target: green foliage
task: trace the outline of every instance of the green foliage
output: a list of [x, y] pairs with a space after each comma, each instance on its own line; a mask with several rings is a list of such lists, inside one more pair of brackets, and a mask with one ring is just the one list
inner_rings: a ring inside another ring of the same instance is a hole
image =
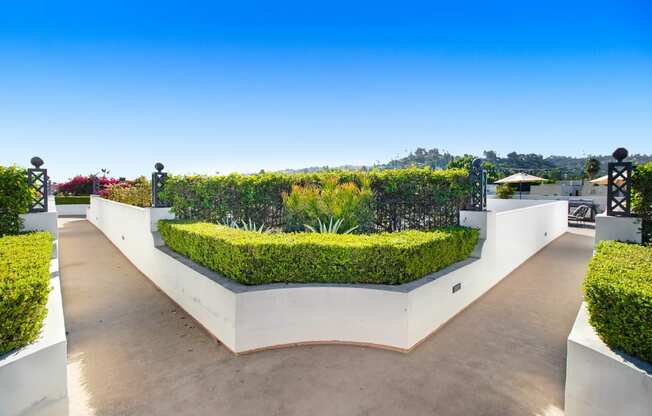
[[20, 230], [22, 226], [22, 221], [19, 215], [27, 212], [34, 196], [34, 191], [28, 184], [25, 170], [14, 166], [8, 167], [0, 166], [0, 237], [9, 234], [17, 234]]
[[208, 268], [243, 284], [252, 285], [283, 282], [288, 283], [359, 283], [400, 284], [417, 279], [468, 257], [476, 245], [479, 233], [474, 229], [456, 227], [429, 232], [413, 231], [364, 235], [304, 233], [276, 233], [260, 234], [208, 223], [161, 220], [158, 229], [165, 243], [173, 250]]
[[271, 232], [271, 229], [266, 227], [265, 224], [258, 225], [250, 219], [248, 221], [242, 220], [238, 221], [230, 220], [232, 221], [225, 220], [224, 222], [220, 222], [219, 225], [237, 229], [241, 229], [245, 231], [249, 231], [253, 232], [262, 233]]
[[652, 363], [652, 248], [612, 241], [603, 241], [598, 246], [595, 255], [589, 265], [588, 273], [584, 283], [585, 299], [588, 305], [591, 323], [600, 337], [610, 346]]
[[340, 219], [333, 221], [333, 217], [330, 217], [329, 222], [322, 222], [321, 219], [318, 219], [318, 227], [314, 227], [305, 223], [304, 225], [308, 231], [316, 233], [344, 234], [349, 234], [356, 230], [358, 227], [357, 225], [345, 230], [342, 226], [343, 222], [343, 219]]
[[338, 184], [336, 176], [325, 180], [322, 186], [308, 185], [304, 186], [294, 185], [290, 194], [284, 193], [283, 198], [286, 219], [284, 228], [288, 231], [303, 231], [305, 226], [310, 229], [321, 228], [321, 224], [335, 218], [341, 228], [346, 230], [353, 229], [363, 232], [371, 230], [374, 218], [372, 208], [373, 194], [366, 178], [363, 186], [359, 187], [353, 182]]
[[90, 204], [90, 195], [80, 196], [55, 196], [55, 201], [56, 205], [73, 205]]
[[150, 182], [144, 177], [140, 177], [135, 180], [127, 182], [120, 182], [109, 186], [103, 190], [102, 195], [104, 198], [123, 203], [140, 207], [150, 207], [151, 205], [152, 191]]
[[[471, 169], [472, 161], [477, 157], [470, 155], [464, 155], [466, 156], [457, 157], [450, 161], [447, 167], [449, 169], [465, 169], [468, 173]], [[490, 161], [486, 160], [482, 162], [481, 166], [485, 171], [487, 178], [487, 183], [492, 183], [499, 179], [499, 174], [494, 164]]]
[[599, 160], [593, 157], [585, 159], [584, 170], [587, 179], [594, 179], [601, 170], [601, 164]]
[[515, 189], [509, 184], [499, 184], [496, 189], [496, 194], [499, 199], [509, 199], [514, 195], [515, 191]]
[[652, 244], [652, 161], [645, 164], [637, 165], [636, 164], [632, 178], [632, 206], [635, 213], [641, 216], [643, 224], [642, 231], [643, 242], [646, 244]]
[[39, 335], [43, 320], [47, 313], [46, 305], [50, 288], [49, 281], [50, 277], [49, 266], [52, 254], [52, 236], [46, 232], [33, 233], [13, 236], [7, 236], [0, 238], [0, 355], [33, 342]]
[[297, 174], [273, 173], [262, 173], [254, 175], [202, 176], [169, 176], [163, 197], [172, 204], [172, 211], [181, 219], [194, 219], [216, 223], [226, 218], [248, 218], [257, 223], [265, 223], [272, 227], [283, 227], [286, 219], [283, 194], [290, 194], [293, 186], [321, 186], [334, 178], [340, 184], [351, 182], [362, 188], [366, 182], [373, 192], [373, 231], [396, 231], [406, 229], [418, 229], [425, 230], [457, 224], [458, 210], [466, 205], [470, 197], [468, 173], [463, 169], [435, 170], [428, 168], [410, 168], [395, 170], [382, 170], [368, 172], [340, 171]]

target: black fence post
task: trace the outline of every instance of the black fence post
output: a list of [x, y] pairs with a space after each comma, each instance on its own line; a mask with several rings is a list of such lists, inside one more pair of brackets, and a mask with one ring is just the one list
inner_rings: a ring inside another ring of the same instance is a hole
[[624, 162], [628, 155], [628, 151], [624, 148], [619, 148], [614, 151], [613, 156], [617, 161], [608, 163], [608, 178], [607, 201], [607, 216], [618, 216], [627, 217], [631, 216], [631, 183], [633, 166], [631, 162]]
[[169, 205], [161, 199], [161, 194], [165, 188], [165, 184], [167, 177], [167, 173], [163, 172], [164, 166], [162, 163], [158, 162], [155, 165], [156, 172], [152, 173], [151, 187], [152, 189], [152, 207], [166, 207]]
[[486, 207], [487, 190], [486, 183], [486, 175], [485, 171], [482, 167], [482, 159], [474, 159], [471, 165], [471, 168], [469, 174], [469, 178], [471, 186], [471, 195], [470, 210], [475, 211], [484, 211]]
[[42, 169], [41, 167], [44, 163], [42, 159], [36, 156], [29, 161], [35, 167], [27, 169], [27, 174], [28, 184], [35, 192], [34, 198], [30, 204], [29, 209], [29, 213], [48, 212], [48, 185], [49, 179], [47, 173], [47, 169]]

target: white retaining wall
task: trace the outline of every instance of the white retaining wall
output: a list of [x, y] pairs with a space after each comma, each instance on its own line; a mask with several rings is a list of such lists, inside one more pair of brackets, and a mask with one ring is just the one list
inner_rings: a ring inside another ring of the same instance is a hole
[[23, 220], [23, 231], [50, 231], [53, 235], [55, 239], [58, 239], [58, 231], [57, 218], [58, 216], [57, 207], [53, 196], [49, 196], [48, 201], [48, 212], [20, 214]]
[[582, 304], [567, 342], [567, 364], [565, 394], [565, 416], [648, 416], [652, 415], [652, 365], [622, 353], [616, 353], [601, 340], [589, 322], [589, 315], [586, 304]]
[[[372, 285], [281, 284], [257, 286], [245, 286], [208, 271], [157, 247], [156, 223], [159, 219], [173, 217], [166, 208], [140, 208], [92, 197], [87, 217], [149, 278], [231, 350], [241, 352], [300, 343], [346, 343], [363, 344], [407, 351], [503, 278], [508, 273], [555, 238], [566, 232], [567, 201], [551, 202], [525, 207], [519, 204], [517, 210], [497, 212], [462, 212], [463, 224], [480, 227], [482, 240], [473, 257], [425, 278], [399, 286]], [[459, 283], [462, 289], [453, 293], [453, 287]]]
[[641, 244], [642, 240], [642, 227], [641, 218], [637, 217], [623, 217], [609, 216], [605, 214], [596, 214], [595, 231], [595, 245], [604, 240], [611, 240]]
[[59, 216], [86, 216], [86, 212], [90, 205], [88, 204], [58, 204], [57, 207], [57, 211]]
[[[0, 357], [0, 416], [63, 416], [68, 414], [67, 383], [67, 346], [62, 299], [59, 275], [58, 248], [58, 241], [55, 241], [53, 256], [50, 266], [52, 289], [48, 297], [47, 307], [48, 311], [40, 336], [34, 343]], [[49, 212], [43, 213], [26, 214], [25, 229], [30, 230], [50, 231], [54, 235], [58, 234], [56, 220], [56, 207], [52, 198]]]

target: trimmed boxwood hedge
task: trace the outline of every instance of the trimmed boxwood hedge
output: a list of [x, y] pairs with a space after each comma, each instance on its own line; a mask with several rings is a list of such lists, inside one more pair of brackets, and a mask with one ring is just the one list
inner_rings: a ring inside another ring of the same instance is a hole
[[588, 273], [584, 283], [585, 299], [587, 301], [591, 324], [606, 344], [652, 363], [652, 248], [612, 241], [603, 241], [598, 245], [595, 255], [589, 265]]
[[226, 227], [210, 223], [161, 220], [159, 224], [159, 231], [166, 244], [173, 250], [225, 276], [247, 285], [255, 285], [273, 283], [352, 283], [399, 284], [418, 279], [468, 257], [476, 245], [479, 233], [475, 229], [456, 227], [427, 232], [413, 230], [404, 232], [371, 234], [367, 235], [303, 233], [259, 233]]
[[50, 287], [50, 279], [49, 266], [52, 254], [52, 238], [50, 233], [44, 232], [34, 233], [4, 237], [0, 238], [0, 355], [33, 342], [39, 335], [43, 320], [48, 312], [46, 306]]
[[83, 196], [55, 196], [55, 203], [58, 205], [73, 205], [90, 204], [90, 195], [85, 195]]

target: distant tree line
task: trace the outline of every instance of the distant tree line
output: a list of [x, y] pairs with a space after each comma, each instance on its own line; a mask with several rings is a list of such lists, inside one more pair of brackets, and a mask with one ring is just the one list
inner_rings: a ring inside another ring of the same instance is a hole
[[[424, 148], [418, 148], [403, 158], [396, 158], [386, 163], [377, 163], [372, 166], [365, 166], [313, 167], [296, 170], [288, 170], [284, 172], [315, 172], [333, 169], [346, 170], [392, 169], [410, 167], [430, 167], [434, 169], [444, 169], [450, 167], [464, 167], [468, 169], [473, 159], [480, 157], [485, 160], [483, 166], [488, 174], [488, 180], [491, 182], [517, 172], [525, 172], [548, 179], [552, 181], [565, 180], [592, 179], [606, 174], [608, 161], [613, 161], [612, 155], [592, 155], [585, 157], [558, 156], [556, 155], [545, 157], [539, 154], [531, 153], [527, 154], [514, 152], [508, 153], [505, 157], [501, 157], [493, 150], [484, 150], [482, 156], [465, 154], [466, 155], [455, 155], [437, 148], [428, 149]], [[652, 161], [652, 155], [638, 154], [629, 155], [628, 160], [640, 165]]]

